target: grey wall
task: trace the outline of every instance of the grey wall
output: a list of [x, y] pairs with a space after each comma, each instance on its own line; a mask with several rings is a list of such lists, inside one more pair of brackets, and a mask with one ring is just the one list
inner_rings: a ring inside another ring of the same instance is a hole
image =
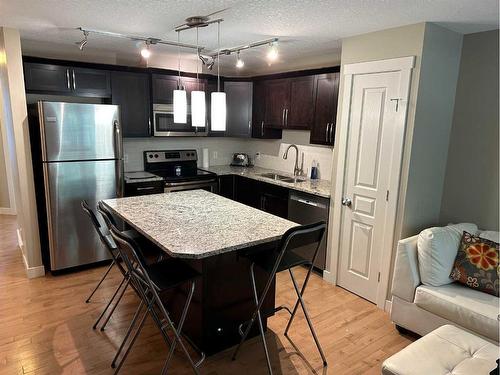
[[482, 229], [499, 230], [499, 65], [499, 30], [470, 34], [464, 37], [460, 69], [450, 141], [440, 217], [441, 223], [456, 222], [474, 222]]

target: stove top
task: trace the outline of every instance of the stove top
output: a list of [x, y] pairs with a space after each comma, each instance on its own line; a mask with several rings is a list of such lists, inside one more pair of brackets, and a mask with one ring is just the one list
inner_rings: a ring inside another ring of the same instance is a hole
[[195, 182], [197, 181], [216, 180], [216, 174], [202, 170], [197, 167], [197, 150], [156, 150], [154, 151], [144, 151], [144, 165], [145, 171], [152, 173], [163, 178], [167, 184], [170, 183]]

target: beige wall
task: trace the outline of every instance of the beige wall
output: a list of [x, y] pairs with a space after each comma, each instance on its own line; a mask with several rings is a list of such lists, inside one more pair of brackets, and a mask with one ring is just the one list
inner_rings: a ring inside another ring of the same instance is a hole
[[499, 30], [466, 35], [464, 39], [451, 136], [441, 210], [440, 220], [443, 225], [449, 222], [474, 222], [482, 229], [499, 230], [499, 72]]
[[0, 215], [4, 209], [10, 208], [9, 186], [8, 182], [6, 165], [6, 161], [4, 155], [4, 151], [2, 134], [2, 130], [0, 125]]
[[40, 245], [31, 155], [27, 119], [27, 112], [19, 32], [13, 29], [5, 28], [0, 28], [0, 83], [1, 89], [0, 98], [1, 102], [0, 113], [2, 125], [2, 130], [5, 130], [13, 177], [17, 214], [18, 230], [21, 241], [21, 248], [29, 277], [41, 276], [44, 272], [41, 258]]
[[[430, 23], [420, 23], [357, 36], [343, 40], [342, 46], [341, 73], [345, 64], [411, 56], [416, 56], [415, 66], [412, 75], [405, 136], [394, 243], [391, 250], [391, 269], [388, 280], [392, 280], [392, 266], [397, 240], [418, 232], [421, 228], [438, 223], [446, 162], [446, 151], [448, 146], [453, 110], [461, 47], [461, 35]], [[342, 76], [340, 90], [340, 99], [344, 88], [344, 81]], [[341, 118], [341, 102], [338, 110], [337, 123]], [[341, 128], [337, 127], [336, 138], [340, 139]], [[334, 170], [336, 167], [337, 154], [334, 150]]]

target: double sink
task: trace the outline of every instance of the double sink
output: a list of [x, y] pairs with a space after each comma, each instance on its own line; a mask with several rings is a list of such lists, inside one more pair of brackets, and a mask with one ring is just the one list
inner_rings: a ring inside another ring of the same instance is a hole
[[278, 181], [281, 181], [287, 183], [293, 183], [306, 181], [307, 180], [303, 177], [297, 177], [299, 176], [292, 177], [278, 174], [274, 173], [263, 173], [258, 176]]

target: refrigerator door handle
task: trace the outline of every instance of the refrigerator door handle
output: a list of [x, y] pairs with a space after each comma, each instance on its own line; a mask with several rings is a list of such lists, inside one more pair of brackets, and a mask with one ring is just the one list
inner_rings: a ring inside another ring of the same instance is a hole
[[113, 124], [114, 128], [115, 138], [115, 146], [116, 158], [118, 159], [122, 159], [122, 144], [120, 130], [119, 122], [115, 119]]

